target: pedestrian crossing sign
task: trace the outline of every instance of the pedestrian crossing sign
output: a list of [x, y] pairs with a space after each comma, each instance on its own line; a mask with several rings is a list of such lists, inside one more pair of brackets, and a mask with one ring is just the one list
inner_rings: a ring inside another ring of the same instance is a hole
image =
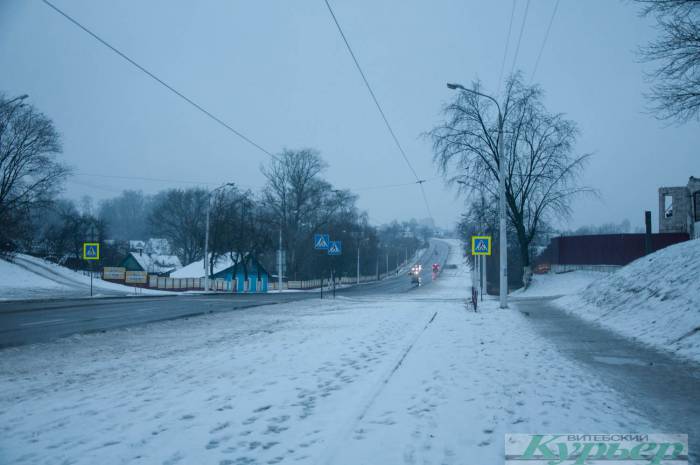
[[83, 260], [100, 260], [100, 243], [87, 242], [83, 244]]
[[329, 235], [327, 234], [315, 234], [314, 237], [314, 248], [317, 250], [328, 250], [330, 245]]
[[337, 255], [341, 255], [342, 253], [342, 245], [341, 241], [331, 241], [329, 245], [328, 251], [328, 255], [334, 256]]
[[472, 236], [472, 255], [491, 255], [491, 248], [492, 240], [491, 236]]

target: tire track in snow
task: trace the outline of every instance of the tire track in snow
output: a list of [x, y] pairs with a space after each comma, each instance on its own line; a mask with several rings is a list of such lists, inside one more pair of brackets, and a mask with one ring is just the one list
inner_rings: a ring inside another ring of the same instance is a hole
[[391, 369], [382, 377], [371, 391], [370, 395], [365, 401], [361, 402], [361, 408], [359, 414], [352, 416], [349, 422], [334, 439], [326, 446], [325, 451], [317, 462], [320, 465], [324, 465], [332, 463], [335, 456], [340, 448], [340, 443], [345, 441], [349, 437], [356, 427], [364, 418], [369, 410], [374, 404], [376, 400], [388, 384], [393, 376], [399, 369], [408, 355], [420, 338], [438, 315], [438, 311], [435, 311], [431, 317], [417, 333], [411, 341], [402, 352], [397, 361], [391, 365]]

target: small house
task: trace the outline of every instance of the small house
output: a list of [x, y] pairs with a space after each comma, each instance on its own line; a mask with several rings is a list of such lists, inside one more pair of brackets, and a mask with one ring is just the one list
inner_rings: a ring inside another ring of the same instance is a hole
[[[268, 292], [269, 274], [256, 258], [249, 257], [244, 261], [239, 259], [235, 253], [231, 253], [218, 257], [215, 261], [210, 279], [219, 280], [223, 280], [226, 284], [226, 290], [233, 291], [241, 293], [246, 292]], [[204, 265], [202, 260], [198, 260], [170, 274], [172, 278], [199, 278], [204, 277]]]
[[120, 265], [128, 271], [144, 271], [151, 275], [168, 276], [175, 270], [182, 268], [182, 264], [177, 256], [173, 255], [150, 254], [140, 251], [138, 252], [130, 252]]

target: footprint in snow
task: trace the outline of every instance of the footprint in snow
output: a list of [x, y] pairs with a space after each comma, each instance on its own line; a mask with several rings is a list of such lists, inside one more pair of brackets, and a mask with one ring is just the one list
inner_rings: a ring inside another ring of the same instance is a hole
[[226, 423], [222, 423], [211, 429], [209, 433], [212, 434], [227, 428], [230, 426], [230, 422], [224, 422]]

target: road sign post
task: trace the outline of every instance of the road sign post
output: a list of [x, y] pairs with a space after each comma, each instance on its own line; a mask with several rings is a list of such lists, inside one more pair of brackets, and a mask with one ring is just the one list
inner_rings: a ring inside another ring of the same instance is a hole
[[[319, 250], [328, 251], [331, 243], [329, 234], [321, 233], [319, 234], [314, 234], [314, 249]], [[323, 298], [324, 279], [322, 276], [321, 281], [321, 292], [320, 296], [322, 300]], [[332, 255], [329, 252], [328, 255]]]
[[100, 259], [100, 244], [96, 242], [84, 242], [83, 245], [83, 259], [89, 261], [90, 265], [90, 296], [93, 296], [93, 269], [92, 262]]
[[[486, 256], [491, 255], [492, 249], [492, 236], [472, 236], [471, 247], [471, 253], [474, 257], [475, 271], [478, 270], [479, 288], [481, 295], [481, 300], [483, 300], [483, 295], [485, 286], [486, 274]], [[472, 280], [474, 284], [475, 284], [475, 280]]]
[[[328, 255], [332, 257], [333, 256], [338, 256], [342, 254], [342, 241], [330, 241], [328, 244]], [[332, 286], [333, 297], [335, 300], [336, 288], [335, 271], [334, 266], [331, 266], [331, 278], [333, 283]]]

